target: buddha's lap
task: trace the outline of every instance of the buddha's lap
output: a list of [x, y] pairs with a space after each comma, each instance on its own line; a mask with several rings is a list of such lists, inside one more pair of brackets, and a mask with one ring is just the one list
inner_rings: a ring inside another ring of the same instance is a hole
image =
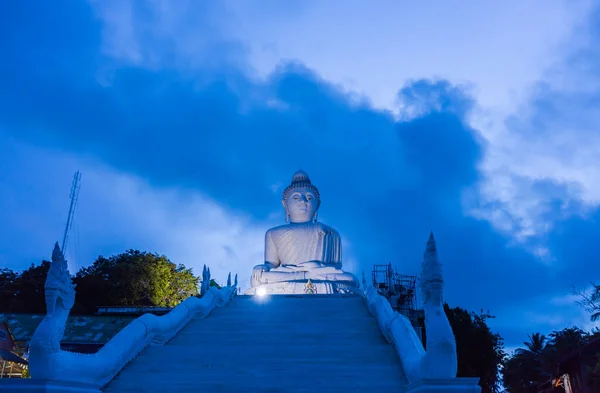
[[345, 274], [345, 272], [332, 266], [318, 266], [296, 265], [282, 265], [278, 267], [270, 269], [271, 272], [291, 273], [298, 272], [316, 272], [326, 274], [326, 273], [337, 274]]

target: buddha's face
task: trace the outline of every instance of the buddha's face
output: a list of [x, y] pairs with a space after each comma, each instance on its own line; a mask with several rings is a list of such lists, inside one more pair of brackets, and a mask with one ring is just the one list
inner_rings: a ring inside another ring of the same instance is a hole
[[292, 223], [300, 223], [309, 222], [313, 217], [317, 210], [317, 198], [313, 191], [308, 188], [296, 188], [290, 192], [286, 200], [283, 201], [284, 208]]

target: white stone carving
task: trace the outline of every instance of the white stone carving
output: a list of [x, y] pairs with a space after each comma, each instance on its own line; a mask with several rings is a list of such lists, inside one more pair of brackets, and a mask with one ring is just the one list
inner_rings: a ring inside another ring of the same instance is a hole
[[169, 340], [187, 324], [193, 317], [205, 317], [212, 309], [225, 305], [237, 292], [237, 274], [234, 284], [220, 289], [209, 286], [210, 278], [210, 270], [204, 266], [201, 298], [191, 297], [185, 300], [166, 315], [160, 316], [145, 314], [133, 321], [118, 333], [95, 354], [82, 354], [60, 350], [60, 341], [63, 336], [67, 318], [74, 301], [75, 293], [63, 254], [57, 244], [52, 255], [52, 262], [46, 283], [46, 292], [47, 314], [33, 335], [30, 346], [29, 367], [33, 382], [27, 383], [32, 386], [42, 380], [46, 381], [50, 385], [62, 386], [62, 391], [94, 391], [104, 386], [130, 361], [148, 345], [160, 345]]
[[392, 309], [389, 301], [378, 293], [376, 288], [372, 286], [367, 287], [364, 293], [370, 312], [374, 315], [383, 334], [388, 341], [394, 345], [401, 361], [402, 366], [409, 383], [408, 392], [467, 392], [476, 393], [480, 391], [477, 378], [456, 378], [457, 372], [457, 355], [455, 338], [443, 308], [443, 278], [434, 238], [431, 234], [425, 251], [422, 268], [422, 288], [424, 301], [425, 323], [427, 342], [427, 351], [423, 346], [408, 318]]
[[298, 171], [293, 175], [291, 184], [284, 190], [282, 201], [288, 223], [268, 230], [265, 235], [265, 263], [254, 267], [251, 278], [251, 288], [246, 294], [255, 294], [259, 288], [268, 293], [297, 294], [303, 293], [309, 279], [320, 293], [341, 293], [357, 291], [359, 286], [358, 280], [353, 274], [342, 271], [342, 250], [341, 237], [335, 229], [317, 221], [317, 212], [320, 205], [320, 194], [304, 171]]

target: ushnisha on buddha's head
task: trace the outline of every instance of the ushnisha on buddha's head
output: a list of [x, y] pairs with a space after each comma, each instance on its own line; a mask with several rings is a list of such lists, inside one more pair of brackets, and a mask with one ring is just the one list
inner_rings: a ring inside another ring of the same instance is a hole
[[317, 214], [320, 204], [320, 195], [318, 190], [311, 182], [307, 174], [304, 171], [300, 170], [293, 175], [291, 184], [284, 190], [283, 194], [282, 203], [285, 210], [286, 218], [286, 222], [297, 223], [306, 223], [312, 220], [317, 221]]

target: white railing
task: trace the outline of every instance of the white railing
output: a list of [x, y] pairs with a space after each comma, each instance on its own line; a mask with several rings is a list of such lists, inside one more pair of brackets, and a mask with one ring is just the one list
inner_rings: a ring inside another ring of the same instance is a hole
[[77, 385], [84, 385], [93, 389], [100, 389], [110, 382], [118, 373], [148, 345], [161, 345], [173, 338], [192, 318], [202, 318], [208, 315], [214, 308], [224, 306], [237, 292], [237, 276], [236, 282], [233, 286], [228, 279], [229, 286], [219, 289], [214, 287], [203, 288], [204, 294], [201, 298], [193, 297], [188, 298], [168, 313], [161, 316], [150, 314], [145, 314], [130, 323], [118, 333], [95, 354], [85, 354], [63, 351], [44, 354], [46, 358], [32, 357], [29, 361], [32, 379], [39, 379]]
[[[394, 345], [400, 359], [403, 370], [408, 381], [411, 382], [416, 381], [422, 378], [421, 365], [426, 352], [409, 319], [405, 316], [393, 310], [389, 302], [386, 298], [379, 294], [375, 287], [372, 286], [365, 289], [362, 294], [367, 303], [368, 308], [372, 315], [375, 317], [380, 329], [387, 341]], [[456, 377], [455, 373], [452, 377]]]
[[425, 313], [425, 325], [427, 336], [427, 349], [426, 351], [409, 319], [405, 316], [393, 310], [388, 300], [377, 292], [376, 287], [366, 287], [364, 279], [362, 294], [367, 303], [369, 310], [376, 319], [383, 334], [388, 341], [393, 344], [400, 359], [402, 369], [407, 380], [407, 392], [444, 392], [467, 393], [480, 393], [479, 378], [457, 378], [457, 355], [455, 338], [449, 322], [441, 305], [426, 305], [424, 309]]

